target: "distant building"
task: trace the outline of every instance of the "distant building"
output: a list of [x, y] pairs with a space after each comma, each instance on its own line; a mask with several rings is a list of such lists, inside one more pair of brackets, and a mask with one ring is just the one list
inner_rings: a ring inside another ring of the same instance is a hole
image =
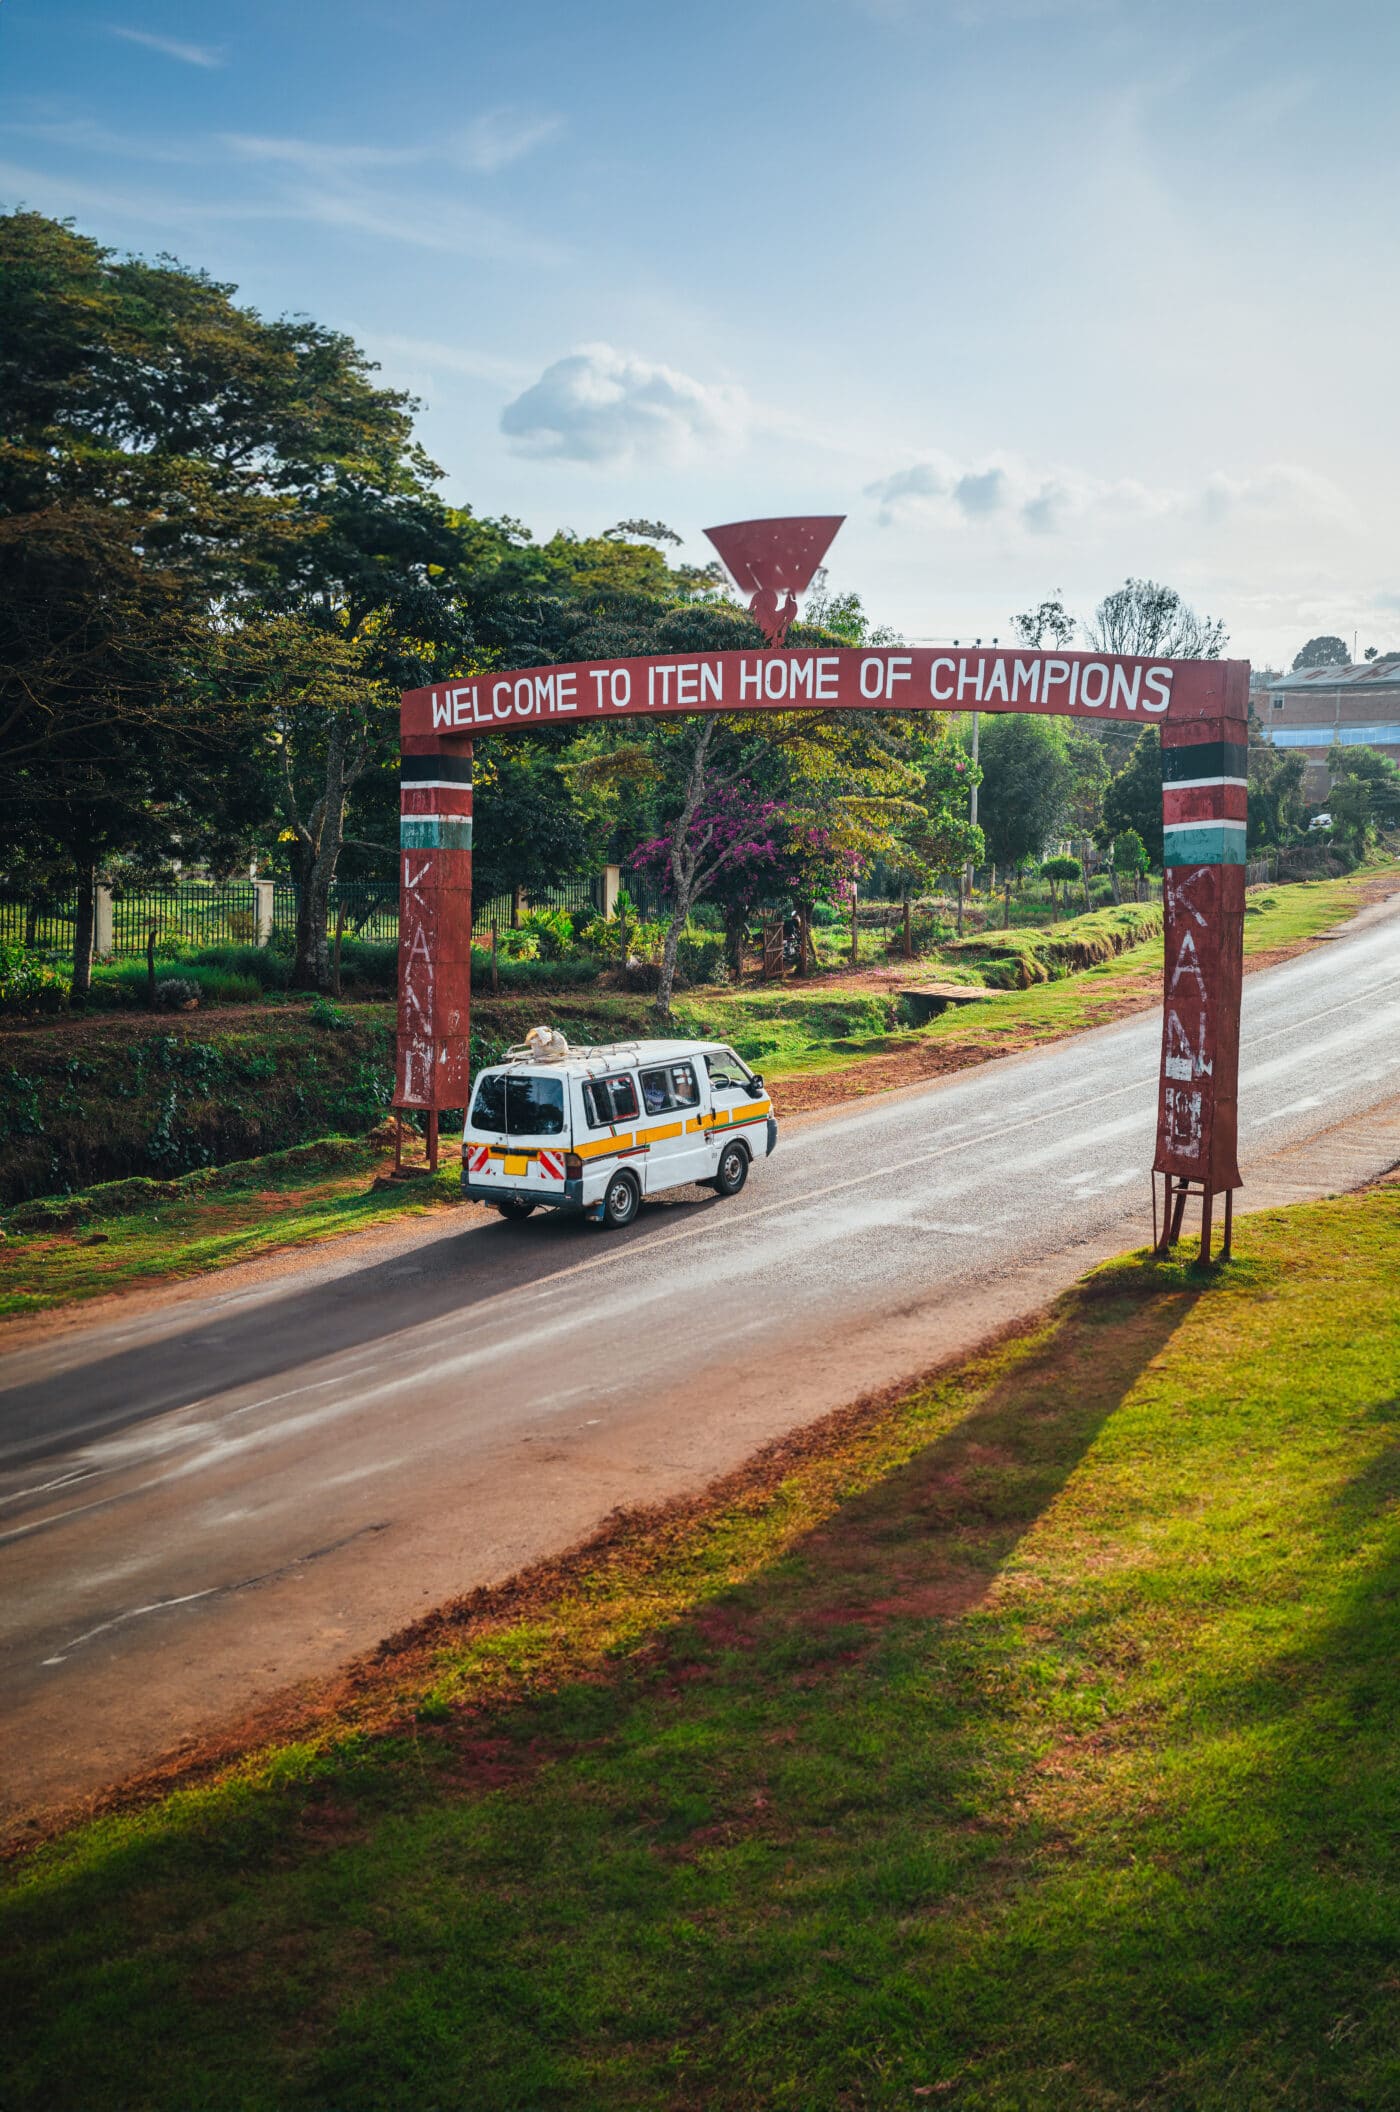
[[1364, 663], [1311, 669], [1274, 677], [1251, 697], [1265, 737], [1277, 747], [1306, 750], [1305, 796], [1312, 800], [1324, 799], [1330, 787], [1325, 756], [1333, 744], [1370, 746], [1400, 765], [1400, 653]]

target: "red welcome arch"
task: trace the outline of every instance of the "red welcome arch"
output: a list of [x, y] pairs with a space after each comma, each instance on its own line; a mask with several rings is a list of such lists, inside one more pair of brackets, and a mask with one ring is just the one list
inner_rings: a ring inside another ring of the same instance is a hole
[[1178, 1235], [1188, 1194], [1202, 1199], [1202, 1252], [1209, 1255], [1213, 1198], [1223, 1193], [1228, 1253], [1233, 1191], [1241, 1185], [1237, 1162], [1237, 1090], [1245, 868], [1248, 662], [1175, 661], [1103, 654], [895, 647], [681, 654], [556, 665], [484, 675], [405, 693], [401, 711], [400, 957], [395, 1107], [425, 1111], [434, 1139], [438, 1113], [467, 1105], [469, 1078], [473, 738], [530, 731], [541, 724], [764, 710], [1026, 711], [1160, 726], [1163, 754], [1165, 967], [1155, 1175], [1165, 1178], [1164, 1249]]

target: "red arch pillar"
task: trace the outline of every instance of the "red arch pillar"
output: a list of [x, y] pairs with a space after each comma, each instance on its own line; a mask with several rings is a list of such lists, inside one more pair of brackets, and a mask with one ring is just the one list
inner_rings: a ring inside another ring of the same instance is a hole
[[1220, 716], [1163, 723], [1164, 933], [1163, 1022], [1155, 1176], [1164, 1176], [1166, 1209], [1158, 1251], [1169, 1249], [1179, 1232], [1188, 1195], [1199, 1194], [1202, 1204], [1202, 1256], [1208, 1260], [1214, 1197], [1225, 1198], [1224, 1253], [1230, 1246], [1233, 1191], [1242, 1185], [1237, 1162], [1237, 1111], [1247, 811], [1248, 666], [1236, 662], [1228, 666]]
[[400, 905], [399, 979], [394, 1107], [426, 1113], [429, 1167], [437, 1164], [437, 1128], [440, 1111], [465, 1107], [469, 1084], [470, 964], [472, 918], [472, 741], [453, 734], [405, 734], [402, 740], [399, 855]]

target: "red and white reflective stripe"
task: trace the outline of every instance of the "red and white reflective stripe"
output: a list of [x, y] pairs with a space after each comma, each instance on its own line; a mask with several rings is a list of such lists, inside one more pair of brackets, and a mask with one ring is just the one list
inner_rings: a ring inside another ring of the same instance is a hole
[[545, 1178], [563, 1181], [564, 1171], [562, 1158], [553, 1152], [542, 1149], [538, 1152], [538, 1166]]
[[469, 1167], [472, 1172], [479, 1173], [485, 1170], [489, 1163], [490, 1155], [489, 1149], [485, 1147], [474, 1147], [469, 1158]]

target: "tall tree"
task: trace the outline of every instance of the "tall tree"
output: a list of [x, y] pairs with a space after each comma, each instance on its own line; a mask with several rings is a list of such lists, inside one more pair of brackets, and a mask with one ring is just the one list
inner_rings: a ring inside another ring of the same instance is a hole
[[978, 811], [988, 856], [998, 865], [1013, 869], [1040, 855], [1047, 841], [1062, 827], [1073, 780], [1063, 729], [1051, 720], [1016, 714], [992, 714], [983, 720], [979, 749], [982, 777]]
[[1145, 847], [1153, 867], [1160, 868], [1163, 856], [1161, 740], [1157, 727], [1141, 729], [1123, 769], [1112, 779], [1104, 796], [1101, 840], [1111, 841], [1126, 831], [1135, 831]]
[[1011, 617], [1012, 633], [1020, 643], [1034, 650], [1047, 646], [1062, 651], [1072, 645], [1079, 621], [1066, 610], [1061, 590], [1057, 589], [1055, 595]]
[[1322, 634], [1309, 639], [1299, 650], [1292, 663], [1292, 671], [1296, 672], [1331, 667], [1344, 667], [1350, 664], [1350, 655], [1344, 640], [1332, 634]]
[[[349, 788], [343, 774], [366, 725], [343, 677], [347, 665], [384, 692], [431, 677], [470, 634], [447, 586], [457, 545], [430, 487], [436, 472], [413, 440], [410, 399], [375, 385], [370, 364], [348, 338], [301, 317], [270, 322], [234, 302], [234, 289], [168, 260], [125, 259], [41, 215], [0, 215], [0, 382], [8, 415], [0, 452], [0, 555], [10, 646], [0, 678], [0, 750], [28, 776], [46, 772], [80, 878], [107, 851], [135, 847], [162, 811], [176, 814], [195, 759], [203, 756], [209, 801], [225, 778], [230, 710], [210, 689], [211, 670], [225, 669], [242, 684], [233, 694], [271, 704], [266, 680], [248, 683], [249, 656], [225, 653], [227, 641], [274, 618], [300, 627], [294, 683], [260, 753], [274, 762], [263, 789], [266, 809], [284, 797], [289, 743], [318, 755], [327, 775], [314, 799], [322, 824], [293, 843], [314, 912], [335, 873]], [[307, 926], [298, 956], [299, 980], [324, 980], [325, 939]], [[307, 679], [312, 632], [325, 638], [322, 680]], [[95, 776], [122, 799], [88, 797]], [[325, 712], [347, 714], [339, 728], [320, 726]]]
[[1096, 651], [1156, 658], [1186, 658], [1215, 659], [1221, 657], [1229, 634], [1223, 621], [1197, 615], [1176, 590], [1159, 582], [1129, 578], [1098, 605], [1092, 622], [1086, 627], [1090, 644]]

